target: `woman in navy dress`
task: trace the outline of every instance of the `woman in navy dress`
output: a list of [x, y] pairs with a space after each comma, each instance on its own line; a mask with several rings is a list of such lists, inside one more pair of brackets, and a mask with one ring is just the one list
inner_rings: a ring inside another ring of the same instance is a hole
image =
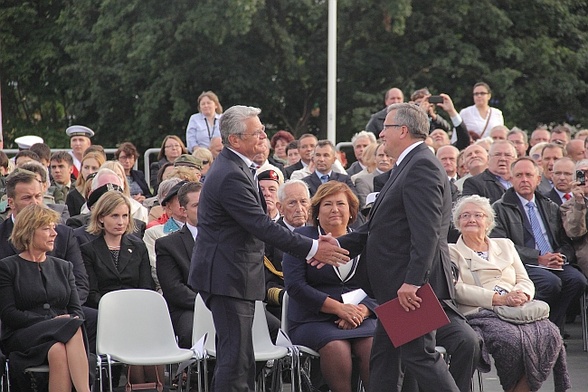
[[12, 390], [30, 391], [30, 382], [24, 374], [24, 368], [49, 364], [49, 391], [71, 391], [73, 386], [79, 392], [89, 392], [89, 369], [87, 353], [82, 332], [83, 314], [79, 301], [71, 263], [45, 254], [52, 251], [57, 233], [54, 228], [60, 218], [57, 213], [41, 205], [32, 205], [26, 207], [18, 214], [10, 240], [16, 248], [23, 251], [19, 254], [8, 257], [0, 261], [0, 316], [2, 327], [0, 343], [3, 350], [10, 359]]
[[[285, 286], [290, 298], [288, 317], [290, 325], [289, 333], [293, 343], [309, 347], [319, 352], [322, 373], [332, 392], [351, 392], [352, 354], [358, 362], [361, 379], [366, 387], [369, 383], [369, 359], [376, 322], [374, 312], [376, 301], [366, 296], [358, 305], [342, 303], [342, 294], [359, 288], [355, 276], [359, 257], [340, 267], [325, 266], [320, 269], [310, 266], [303, 260], [284, 254], [283, 266]], [[300, 227], [296, 231], [313, 239], [330, 232], [335, 238], [348, 232], [348, 225], [352, 223], [358, 214], [359, 201], [347, 185], [336, 181], [331, 181], [320, 186], [311, 201], [313, 226]]]

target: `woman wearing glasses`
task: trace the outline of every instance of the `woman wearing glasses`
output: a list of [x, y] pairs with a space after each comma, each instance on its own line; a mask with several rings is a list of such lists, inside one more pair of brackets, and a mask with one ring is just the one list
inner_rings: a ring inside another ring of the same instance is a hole
[[155, 194], [157, 193], [157, 189], [159, 184], [158, 179], [158, 175], [159, 169], [169, 162], [172, 163], [182, 154], [189, 154], [182, 140], [177, 135], [167, 135], [163, 140], [160, 151], [157, 158], [158, 162], [151, 163], [150, 168], [150, 183]]
[[490, 135], [490, 131], [494, 126], [504, 125], [504, 119], [501, 111], [496, 108], [490, 107], [489, 102], [492, 95], [489, 85], [483, 82], [479, 82], [474, 85], [473, 92], [474, 105], [465, 108], [460, 111], [460, 115], [468, 130], [474, 132], [482, 138]]
[[537, 391], [553, 370], [556, 390], [566, 390], [570, 387], [566, 366], [565, 348], [557, 326], [547, 319], [525, 324], [512, 324], [499, 318], [493, 311], [493, 306], [519, 307], [532, 300], [535, 293], [535, 287], [531, 281], [512, 241], [506, 238], [489, 238], [488, 234], [495, 225], [494, 212], [488, 199], [477, 195], [463, 197], [457, 203], [453, 212], [453, 220], [455, 227], [462, 233], [457, 243], [450, 245], [450, 254], [452, 262], [456, 264], [459, 272], [456, 285], [456, 300], [460, 309], [472, 327], [484, 340], [481, 363], [477, 367], [482, 371], [487, 373], [490, 369], [489, 355], [492, 355], [500, 383], [505, 391]]
[[139, 157], [139, 154], [135, 146], [129, 142], [123, 142], [119, 147], [115, 153], [115, 159], [121, 164], [124, 169], [126, 178], [128, 182], [131, 197], [141, 203], [148, 197], [152, 196], [149, 188], [145, 180], [144, 172], [138, 170], [134, 170], [135, 163]]
[[198, 99], [198, 108], [199, 112], [191, 116], [186, 131], [186, 140], [190, 154], [197, 147], [203, 147], [208, 148], [212, 138], [221, 136], [219, 127], [220, 119], [223, 109], [216, 94], [211, 91], [206, 91], [201, 93]]

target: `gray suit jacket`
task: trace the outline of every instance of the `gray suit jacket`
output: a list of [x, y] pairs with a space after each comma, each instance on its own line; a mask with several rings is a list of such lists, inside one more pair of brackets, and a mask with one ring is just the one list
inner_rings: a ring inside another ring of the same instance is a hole
[[224, 148], [208, 172], [206, 181], [201, 192], [198, 214], [198, 233], [192, 258], [188, 283], [195, 291], [203, 291], [211, 294], [238, 298], [248, 300], [263, 300], [265, 296], [264, 259], [264, 242], [271, 244], [297, 257], [306, 258], [312, 246], [312, 240], [291, 232], [286, 228], [273, 222], [262, 209], [262, 199], [251, 172], [243, 160], [229, 149]]
[[361, 174], [355, 178], [355, 186], [360, 203], [360, 208], [363, 208], [365, 206], [366, 200], [367, 195], [374, 192], [374, 177], [381, 174], [375, 170], [371, 173]]

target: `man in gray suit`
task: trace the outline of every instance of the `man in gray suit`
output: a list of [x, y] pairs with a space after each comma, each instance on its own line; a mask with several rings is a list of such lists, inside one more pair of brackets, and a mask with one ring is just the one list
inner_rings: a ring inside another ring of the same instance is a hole
[[351, 140], [353, 147], [356, 160], [346, 171], [349, 176], [352, 176], [360, 172], [366, 168], [365, 164], [364, 166], [363, 155], [364, 151], [367, 146], [372, 143], [376, 143], [376, 139], [373, 133], [364, 131], [360, 131], [353, 136]]
[[255, 301], [265, 299], [265, 284], [263, 259], [265, 242], [301, 258], [318, 260], [333, 265], [348, 261], [347, 252], [331, 243], [335, 240], [327, 236], [315, 241], [299, 235], [272, 221], [265, 212], [265, 202], [260, 192], [252, 158], [267, 148], [265, 128], [258, 117], [260, 109], [243, 106], [233, 106], [226, 111], [219, 122], [224, 146], [208, 173], [201, 193], [198, 214], [199, 229], [192, 258], [187, 284], [200, 294], [213, 315], [216, 334], [217, 361], [211, 389], [216, 392], [254, 391], [255, 367], [252, 337], [252, 329]]
[[[354, 256], [365, 250], [365, 268], [369, 287], [380, 304], [397, 297], [406, 312], [416, 310], [420, 305], [421, 299], [417, 294], [418, 288], [429, 281], [440, 301], [451, 301], [454, 288], [451, 280], [450, 261], [446, 239], [451, 218], [451, 198], [450, 185], [444, 170], [437, 159], [423, 142], [428, 135], [429, 123], [426, 113], [413, 104], [396, 104], [390, 106], [380, 135], [390, 155], [397, 158], [397, 162], [373, 207], [369, 222], [356, 231], [338, 238], [339, 244]], [[439, 354], [435, 353], [435, 333], [429, 333], [397, 348], [393, 346], [382, 325], [378, 322], [374, 338], [370, 366], [371, 374], [369, 392], [395, 390], [401, 379], [401, 364], [416, 378], [422, 391], [458, 391], [456, 384]]]

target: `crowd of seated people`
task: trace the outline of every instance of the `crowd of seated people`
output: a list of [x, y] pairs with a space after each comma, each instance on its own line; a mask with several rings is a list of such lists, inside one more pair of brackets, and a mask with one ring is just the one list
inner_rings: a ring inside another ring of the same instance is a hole
[[[472, 87], [472, 105], [458, 111], [449, 95], [441, 93], [430, 103], [431, 93], [426, 87], [406, 96], [428, 114], [431, 135], [426, 141], [446, 172], [456, 210], [447, 242], [456, 242], [451, 251], [456, 270], [455, 314], [465, 326], [437, 336], [453, 351], [464, 353], [462, 372], [451, 370], [460, 390], [470, 390], [466, 382], [479, 360], [478, 337], [484, 341], [480, 368], [485, 370], [485, 354], [493, 355], [504, 390], [532, 390], [544, 380], [527, 372], [528, 358], [517, 362], [517, 370], [504, 377], [505, 356], [521, 354], [497, 351], [495, 346], [503, 344], [496, 332], [511, 328], [502, 321], [483, 321], [494, 304], [517, 306], [536, 297], [550, 304], [550, 319], [541, 323], [546, 338], [558, 346], [566, 336], [565, 323], [577, 315], [579, 298], [586, 291], [588, 270], [587, 187], [575, 173], [588, 171], [586, 144], [588, 131], [577, 131], [566, 125], [549, 128], [539, 125], [530, 134], [516, 127], [507, 128], [501, 111], [494, 106], [490, 85], [480, 81]], [[156, 161], [151, 162], [149, 179], [135, 167], [141, 153], [129, 140], [119, 144], [111, 161], [99, 145], [92, 145], [93, 131], [80, 125], [67, 128], [72, 150], [52, 153], [44, 143], [26, 147], [12, 160], [0, 150], [0, 260], [20, 253], [9, 238], [20, 212], [29, 204], [42, 205], [58, 213], [56, 247], [46, 250], [47, 255], [72, 262], [79, 306], [87, 337], [87, 351], [95, 352], [96, 317], [100, 297], [108, 291], [130, 288], [157, 289], [166, 299], [180, 347], [190, 348], [194, 299], [197, 289], [187, 285], [192, 248], [198, 232], [198, 197], [209, 170], [223, 146], [219, 125], [223, 110], [217, 96], [209, 90], [198, 97], [198, 112], [191, 117], [184, 136], [164, 135]], [[267, 214], [279, 224], [313, 238], [325, 231], [339, 236], [369, 220], [371, 206], [389, 178], [397, 157], [390, 156], [378, 139], [385, 122], [387, 105], [405, 101], [403, 90], [394, 87], [386, 92], [385, 107], [372, 115], [365, 127], [349, 139], [354, 149], [348, 166], [332, 143], [308, 132], [297, 137], [283, 129], [266, 138], [267, 150], [253, 159]], [[289, 335], [295, 343], [308, 345], [321, 353], [320, 370], [330, 390], [348, 390], [351, 374], [351, 353], [359, 364], [355, 374], [369, 384], [369, 349], [375, 321], [375, 302], [368, 297], [358, 305], [342, 304], [340, 294], [360, 286], [354, 277], [357, 262], [342, 271], [327, 266], [319, 271], [267, 244], [264, 259], [267, 317], [273, 338], [277, 335], [284, 293], [288, 290], [291, 300]], [[504, 278], [499, 283], [489, 277], [480, 288], [472, 284], [468, 261], [487, 268], [499, 270]], [[552, 368], [565, 372], [565, 353], [552, 353]], [[132, 379], [140, 381], [154, 377], [150, 369], [133, 369]], [[467, 342], [471, 350], [451, 346], [450, 341]], [[415, 389], [407, 375], [405, 391]], [[504, 288], [502, 296], [493, 291], [494, 285]], [[2, 346], [11, 356], [15, 348]], [[499, 329], [488, 333], [488, 324]]]

